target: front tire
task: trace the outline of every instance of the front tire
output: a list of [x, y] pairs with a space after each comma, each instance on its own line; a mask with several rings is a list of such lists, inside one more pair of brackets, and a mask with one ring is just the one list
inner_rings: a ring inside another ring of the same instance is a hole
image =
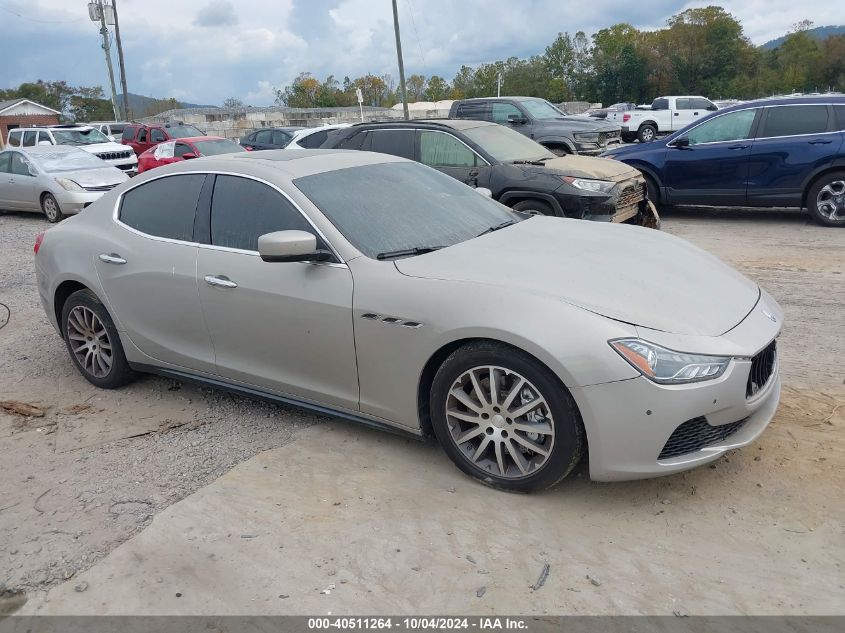
[[555, 216], [556, 214], [553, 208], [548, 203], [538, 200], [531, 199], [527, 200], [524, 200], [514, 204], [512, 208], [516, 211], [532, 215], [538, 215]]
[[137, 375], [130, 367], [126, 359], [117, 330], [105, 307], [89, 289], [77, 291], [70, 295], [63, 306], [61, 319], [62, 331], [68, 351], [75, 366], [89, 382], [100, 388], [111, 389], [123, 386], [135, 379]]
[[463, 346], [449, 356], [435, 375], [430, 394], [430, 410], [433, 430], [445, 452], [463, 472], [493, 487], [512, 492], [533, 492], [553, 486], [568, 475], [580, 460], [584, 449], [584, 431], [576, 405], [566, 388], [550, 370], [521, 350], [491, 341], [480, 341]]
[[41, 208], [48, 222], [53, 223], [59, 222], [65, 217], [55, 197], [50, 193], [43, 193], [41, 200]]
[[807, 207], [812, 218], [818, 223], [824, 226], [835, 227], [845, 227], [845, 171], [836, 171], [825, 175], [815, 181], [808, 191], [807, 198]]
[[546, 148], [556, 156], [560, 157], [569, 155], [572, 153], [567, 147], [560, 146], [548, 147]]

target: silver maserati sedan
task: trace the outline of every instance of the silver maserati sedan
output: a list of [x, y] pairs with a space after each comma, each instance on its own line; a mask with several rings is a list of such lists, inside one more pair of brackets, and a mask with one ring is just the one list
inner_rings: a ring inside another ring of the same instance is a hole
[[764, 290], [711, 255], [676, 237], [639, 227], [520, 215], [436, 170], [399, 158], [366, 152], [323, 150], [253, 152], [205, 158], [159, 168], [131, 180], [37, 239], [35, 261], [39, 290], [46, 314], [66, 343], [71, 361], [93, 385], [120, 388], [142, 371], [193, 381], [419, 437], [434, 436], [459, 469], [495, 487], [515, 491], [536, 491], [561, 481], [587, 453], [591, 478], [607, 481], [664, 475], [704, 464], [759, 437], [773, 416], [781, 394], [775, 341], [783, 322], [780, 307]]
[[0, 209], [42, 212], [49, 222], [58, 222], [67, 215], [78, 213], [117, 185], [129, 179], [125, 173], [88, 152], [72, 146], [54, 146], [48, 145], [23, 148], [13, 148], [0, 152]]

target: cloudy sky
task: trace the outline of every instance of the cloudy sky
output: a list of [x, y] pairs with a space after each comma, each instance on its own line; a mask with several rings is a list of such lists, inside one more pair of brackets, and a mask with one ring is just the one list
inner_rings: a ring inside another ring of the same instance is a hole
[[[118, 0], [129, 91], [155, 97], [171, 96], [191, 102], [218, 104], [232, 95], [254, 106], [273, 102], [273, 86], [284, 86], [301, 71], [309, 71], [321, 78], [332, 72], [337, 77], [390, 73], [397, 76], [390, 0]], [[727, 0], [710, 2], [655, 0], [398, 0], [407, 73], [440, 74], [450, 80], [462, 63], [469, 65], [541, 52], [559, 31], [585, 30], [588, 34], [622, 20], [641, 28], [658, 28], [673, 14], [690, 7], [719, 4], [740, 19], [749, 38], [758, 45], [779, 36], [801, 19], [810, 19], [818, 26], [837, 22], [830, 16], [842, 16], [841, 0]], [[96, 25], [87, 18], [86, 0], [0, 0], [0, 87], [11, 87], [34, 79], [65, 80], [74, 85], [107, 85], [108, 79]]]

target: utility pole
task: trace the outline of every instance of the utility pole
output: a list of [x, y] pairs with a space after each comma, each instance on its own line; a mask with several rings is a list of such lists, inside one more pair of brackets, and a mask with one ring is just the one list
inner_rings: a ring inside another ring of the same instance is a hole
[[501, 97], [501, 94], [502, 76], [500, 71], [497, 75], [497, 97]]
[[107, 25], [107, 18], [110, 23], [114, 23], [114, 14], [113, 7], [105, 4], [104, 0], [95, 0], [88, 3], [89, 18], [94, 22], [100, 22], [101, 26], [100, 33], [102, 37], [102, 47], [104, 51], [109, 75], [111, 92], [111, 98], [115, 120], [119, 119], [114, 75], [110, 53], [109, 33]]
[[392, 4], [394, 21], [394, 26], [397, 52], [400, 81], [400, 87], [404, 116], [405, 120], [409, 120], [409, 115], [407, 99], [403, 59], [401, 45], [400, 33], [398, 15], [397, 4], [397, 0], [392, 0]]
[[119, 25], [118, 14], [116, 4], [117, 0], [112, 0], [112, 4], [114, 15], [115, 37], [118, 53], [120, 77], [122, 90], [123, 112], [123, 120], [128, 121], [132, 120], [132, 113], [130, 113], [123, 51]]

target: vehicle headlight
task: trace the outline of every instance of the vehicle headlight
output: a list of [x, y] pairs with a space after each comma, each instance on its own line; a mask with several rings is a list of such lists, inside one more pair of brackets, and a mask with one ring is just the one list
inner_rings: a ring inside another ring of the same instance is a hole
[[599, 138], [599, 132], [577, 132], [573, 134], [575, 139], [581, 141], [598, 142]]
[[567, 183], [579, 189], [599, 193], [610, 193], [616, 184], [615, 182], [602, 180], [588, 179], [565, 176], [563, 180]]
[[77, 192], [84, 191], [84, 188], [74, 181], [66, 178], [55, 178], [56, 182], [62, 187], [67, 190]]
[[732, 357], [689, 354], [670, 350], [641, 339], [616, 339], [608, 342], [619, 354], [646, 377], [658, 383], [669, 384], [689, 383], [717, 378], [724, 373]]

